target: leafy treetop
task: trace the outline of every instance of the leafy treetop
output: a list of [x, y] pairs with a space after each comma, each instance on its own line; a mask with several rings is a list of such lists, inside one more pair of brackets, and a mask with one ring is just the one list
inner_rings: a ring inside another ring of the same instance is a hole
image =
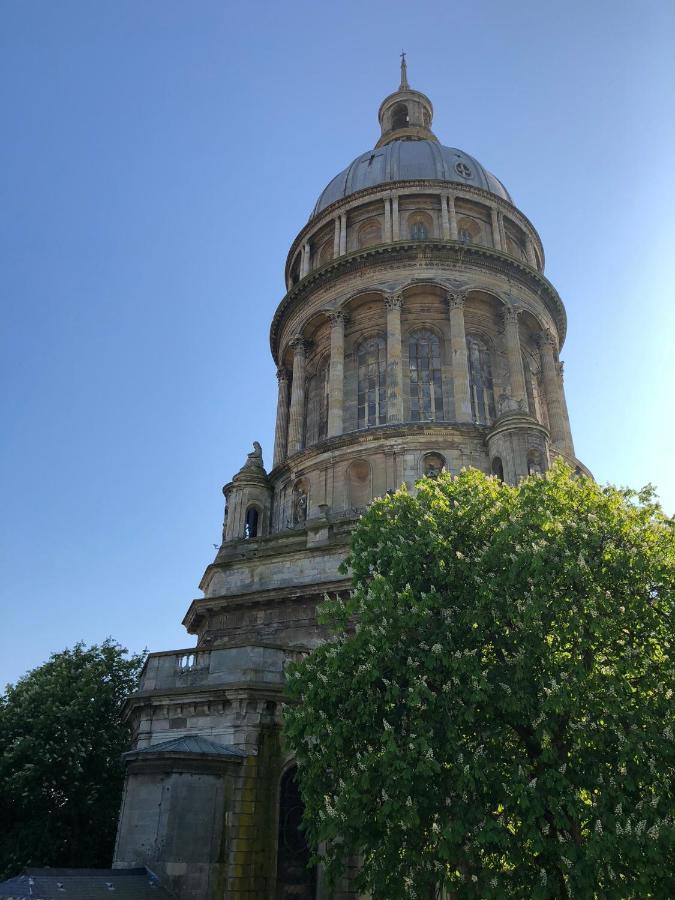
[[82, 643], [54, 655], [43, 665], [29, 672], [0, 696], [0, 877], [12, 875], [25, 866], [108, 867], [111, 861], [123, 780], [121, 754], [129, 748], [129, 730], [120, 717], [125, 698], [136, 688], [144, 656], [127, 656], [124, 648], [109, 639], [98, 646], [85, 647]]
[[322, 615], [334, 627], [334, 637], [290, 669], [285, 735], [298, 760], [307, 836], [333, 878], [355, 854], [362, 860], [358, 885], [378, 900], [442, 896], [463, 898], [662, 897], [675, 895], [673, 689], [673, 574], [675, 567], [675, 532], [647, 489], [639, 493], [599, 485], [558, 463], [544, 476], [530, 477], [514, 488], [476, 470], [422, 480], [414, 497], [403, 490], [374, 502], [354, 531], [350, 560], [354, 588], [348, 598], [325, 602]]

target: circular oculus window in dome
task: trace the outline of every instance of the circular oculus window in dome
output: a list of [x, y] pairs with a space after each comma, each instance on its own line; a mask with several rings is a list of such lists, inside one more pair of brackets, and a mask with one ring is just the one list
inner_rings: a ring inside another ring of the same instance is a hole
[[462, 162], [457, 162], [455, 165], [455, 170], [457, 174], [466, 179], [471, 178], [473, 173], [471, 169], [466, 163]]

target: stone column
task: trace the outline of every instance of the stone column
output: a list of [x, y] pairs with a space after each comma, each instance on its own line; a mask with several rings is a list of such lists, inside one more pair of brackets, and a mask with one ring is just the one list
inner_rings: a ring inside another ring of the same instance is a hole
[[563, 416], [566, 434], [566, 439], [568, 454], [571, 458], [575, 458], [575, 454], [573, 441], [564, 386], [564, 364], [561, 360], [558, 365], [559, 378], [560, 382], [562, 400]]
[[340, 245], [341, 223], [341, 216], [337, 215], [334, 221], [334, 235], [333, 254], [333, 258], [337, 258], [340, 254]]
[[391, 205], [390, 197], [384, 197], [384, 242], [392, 242], [392, 228]]
[[310, 245], [308, 242], [303, 245], [301, 265], [301, 277], [305, 277], [310, 272], [311, 264], [311, 252]]
[[505, 251], [507, 250], [507, 244], [505, 228], [503, 213], [500, 211], [498, 211], [498, 218], [499, 232], [501, 244], [501, 249]]
[[557, 362], [555, 357], [556, 339], [550, 331], [545, 331], [540, 336], [539, 341], [542, 363], [542, 373], [548, 413], [550, 434], [553, 445], [562, 453], [569, 454], [564, 417], [564, 403], [560, 378]]
[[347, 217], [346, 213], [340, 214], [340, 255], [345, 255], [347, 248]]
[[537, 263], [536, 254], [533, 243], [532, 239], [528, 236], [526, 236], [526, 255], [528, 263], [534, 268], [537, 269]]
[[491, 211], [492, 229], [493, 245], [495, 249], [500, 250], [504, 249], [501, 238], [501, 233], [499, 223], [498, 211], [492, 206]]
[[387, 423], [399, 423], [403, 421], [402, 375], [401, 315], [401, 308], [403, 299], [401, 294], [392, 294], [385, 298], [387, 337]]
[[297, 336], [290, 343], [294, 353], [293, 360], [293, 372], [289, 420], [288, 439], [288, 455], [290, 456], [302, 449], [304, 424], [305, 390], [305, 363], [306, 343], [301, 336]]
[[278, 388], [278, 396], [273, 463], [274, 468], [285, 460], [287, 444], [289, 411], [288, 406], [288, 373], [285, 368], [281, 367], [277, 370]]
[[472, 422], [468, 360], [464, 319], [464, 302], [465, 298], [463, 294], [457, 292], [448, 294], [451, 340], [453, 391], [456, 421], [461, 422]]
[[397, 242], [400, 238], [400, 223], [398, 201], [398, 194], [393, 194], [391, 199], [392, 207], [392, 240]]
[[510, 307], [503, 310], [505, 342], [508, 362], [511, 393], [511, 398], [525, 409], [527, 402], [527, 396], [518, 321], [518, 310]]
[[327, 437], [343, 434], [344, 373], [344, 332], [345, 316], [342, 311], [337, 311], [329, 315], [331, 329], [330, 338], [329, 391], [329, 406], [327, 430]]
[[449, 217], [450, 239], [456, 241], [458, 240], [458, 230], [455, 203], [455, 196], [451, 193], [448, 197]]
[[450, 228], [448, 210], [448, 196], [442, 193], [440, 198], [441, 202], [441, 216], [442, 236], [444, 240], [450, 240]]

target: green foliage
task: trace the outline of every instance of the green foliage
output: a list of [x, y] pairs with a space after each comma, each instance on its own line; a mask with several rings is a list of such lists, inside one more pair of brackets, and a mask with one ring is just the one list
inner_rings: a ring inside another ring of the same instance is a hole
[[336, 635], [290, 669], [286, 738], [298, 758], [308, 840], [314, 848], [325, 843], [324, 862], [334, 877], [351, 854], [362, 856], [361, 886], [379, 900], [437, 896], [441, 889], [456, 898], [553, 897], [663, 898], [675, 896], [673, 689], [674, 530], [647, 490], [638, 493], [601, 486], [558, 463], [545, 477], [535, 476], [512, 488], [475, 470], [420, 481], [416, 497], [403, 491], [374, 502], [355, 530], [349, 563], [354, 579], [350, 598], [325, 602], [323, 612]]
[[143, 656], [125, 656], [126, 650], [109, 639], [99, 646], [85, 647], [82, 643], [53, 656], [43, 665], [26, 674], [15, 686], [8, 686], [0, 701], [0, 877], [16, 874], [23, 866], [108, 867], [111, 861], [124, 776], [120, 756], [129, 747], [129, 730], [120, 720], [124, 700], [137, 686]]

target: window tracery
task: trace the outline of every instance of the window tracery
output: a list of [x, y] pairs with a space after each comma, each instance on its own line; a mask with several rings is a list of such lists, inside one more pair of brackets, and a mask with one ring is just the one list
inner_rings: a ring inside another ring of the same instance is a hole
[[359, 428], [377, 425], [386, 423], [386, 347], [384, 338], [380, 335], [362, 341], [359, 346], [357, 356], [358, 378], [357, 407], [358, 412], [357, 417]]
[[474, 335], [468, 335], [466, 339], [469, 362], [471, 404], [473, 421], [479, 424], [490, 424], [495, 418], [495, 403], [490, 353], [486, 344], [479, 338]]
[[327, 435], [327, 430], [329, 406], [329, 366], [325, 362], [308, 381], [305, 406], [305, 447], [308, 447], [324, 439]]
[[418, 329], [409, 335], [409, 373], [410, 395], [410, 416], [412, 421], [423, 421], [443, 418], [442, 382], [440, 356], [440, 342], [438, 336], [430, 329]]

